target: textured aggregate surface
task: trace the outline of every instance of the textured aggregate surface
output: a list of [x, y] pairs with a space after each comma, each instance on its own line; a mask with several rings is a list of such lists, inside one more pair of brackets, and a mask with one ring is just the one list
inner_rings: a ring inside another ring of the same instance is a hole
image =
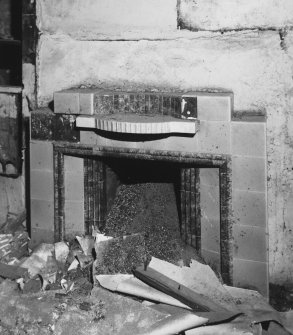
[[[98, 273], [121, 273], [130, 272], [133, 266], [141, 265], [141, 263], [149, 261], [152, 256], [177, 264], [181, 262], [188, 264], [190, 258], [198, 258], [195, 251], [190, 247], [184, 245], [180, 237], [179, 220], [174, 185], [170, 183], [139, 183], [135, 184], [121, 184], [118, 190], [112, 207], [108, 214], [104, 231], [106, 235], [112, 236], [118, 239], [100, 246], [98, 253], [104, 256], [100, 257]], [[127, 239], [123, 239], [122, 236], [130, 235]]]

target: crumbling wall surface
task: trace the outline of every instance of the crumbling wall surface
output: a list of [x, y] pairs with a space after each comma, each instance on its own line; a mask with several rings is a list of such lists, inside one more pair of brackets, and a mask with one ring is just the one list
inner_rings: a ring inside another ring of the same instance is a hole
[[70, 0], [37, 0], [38, 27], [42, 34], [38, 45], [37, 68], [38, 79], [37, 84], [38, 106], [46, 106], [52, 99], [54, 91], [77, 86], [87, 86], [114, 87], [138, 89], [153, 88], [168, 90], [195, 90], [209, 88], [234, 91], [235, 110], [244, 111], [267, 111], [268, 199], [268, 213], [269, 257], [271, 281], [278, 283], [292, 282], [293, 274], [292, 254], [293, 250], [293, 82], [293, 13], [291, 0], [183, 0], [149, 1], [91, 0], [75, 1], [74, 7]]
[[17, 214], [24, 210], [24, 177], [15, 178], [11, 178], [5, 177], [0, 176], [0, 228], [6, 223], [9, 213], [13, 214]]

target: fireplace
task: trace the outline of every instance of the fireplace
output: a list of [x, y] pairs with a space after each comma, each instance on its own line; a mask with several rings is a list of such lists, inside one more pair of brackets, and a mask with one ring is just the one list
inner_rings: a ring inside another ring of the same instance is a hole
[[[54, 112], [48, 109], [37, 110], [32, 114], [31, 131], [31, 216], [32, 242], [69, 239], [77, 233], [91, 233], [92, 226], [103, 230], [117, 190], [117, 185], [131, 178], [131, 183], [158, 182], [167, 182], [174, 185], [178, 215], [179, 230], [183, 241], [197, 250], [207, 262], [220, 272], [225, 283], [258, 289], [267, 295], [267, 271], [266, 202], [265, 116], [233, 112], [233, 95], [229, 93], [214, 93], [194, 92], [188, 93], [128, 92], [76, 89], [56, 93], [54, 97]], [[139, 174], [135, 168], [145, 172]]]

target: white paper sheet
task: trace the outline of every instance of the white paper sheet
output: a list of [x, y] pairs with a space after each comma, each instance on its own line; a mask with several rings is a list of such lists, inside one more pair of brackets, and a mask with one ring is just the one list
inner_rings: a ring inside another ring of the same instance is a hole
[[189, 309], [189, 307], [185, 305], [176, 299], [147, 285], [132, 275], [124, 274], [119, 274], [117, 275], [97, 275], [96, 278], [103, 287], [110, 290], [135, 296], [154, 301], [171, 305]]

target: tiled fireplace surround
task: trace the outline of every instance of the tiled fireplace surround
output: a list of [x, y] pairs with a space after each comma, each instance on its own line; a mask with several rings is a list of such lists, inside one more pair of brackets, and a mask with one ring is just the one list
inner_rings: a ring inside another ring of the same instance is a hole
[[[256, 288], [264, 294], [268, 295], [267, 210], [266, 167], [266, 129], [265, 116], [233, 111], [233, 93], [210, 93], [196, 92], [179, 94], [108, 92], [80, 89], [55, 93], [54, 112], [47, 107], [33, 112], [31, 118], [30, 174], [31, 194], [31, 221], [32, 243], [36, 245], [42, 241], [50, 242], [90, 231], [92, 225], [101, 226], [105, 218], [105, 205], [107, 201], [107, 179], [109, 171], [104, 161], [104, 157], [129, 158], [144, 161], [160, 161], [182, 164], [180, 196], [181, 200], [181, 230], [184, 239], [198, 250], [206, 261], [219, 269], [225, 282], [237, 286]], [[91, 115], [119, 112], [129, 113], [164, 114], [180, 118], [182, 110], [182, 98], [194, 110], [200, 123], [198, 132], [194, 135], [174, 134], [144, 137], [130, 137], [126, 134], [114, 135], [110, 133], [75, 127], [76, 118], [81, 114]]]

